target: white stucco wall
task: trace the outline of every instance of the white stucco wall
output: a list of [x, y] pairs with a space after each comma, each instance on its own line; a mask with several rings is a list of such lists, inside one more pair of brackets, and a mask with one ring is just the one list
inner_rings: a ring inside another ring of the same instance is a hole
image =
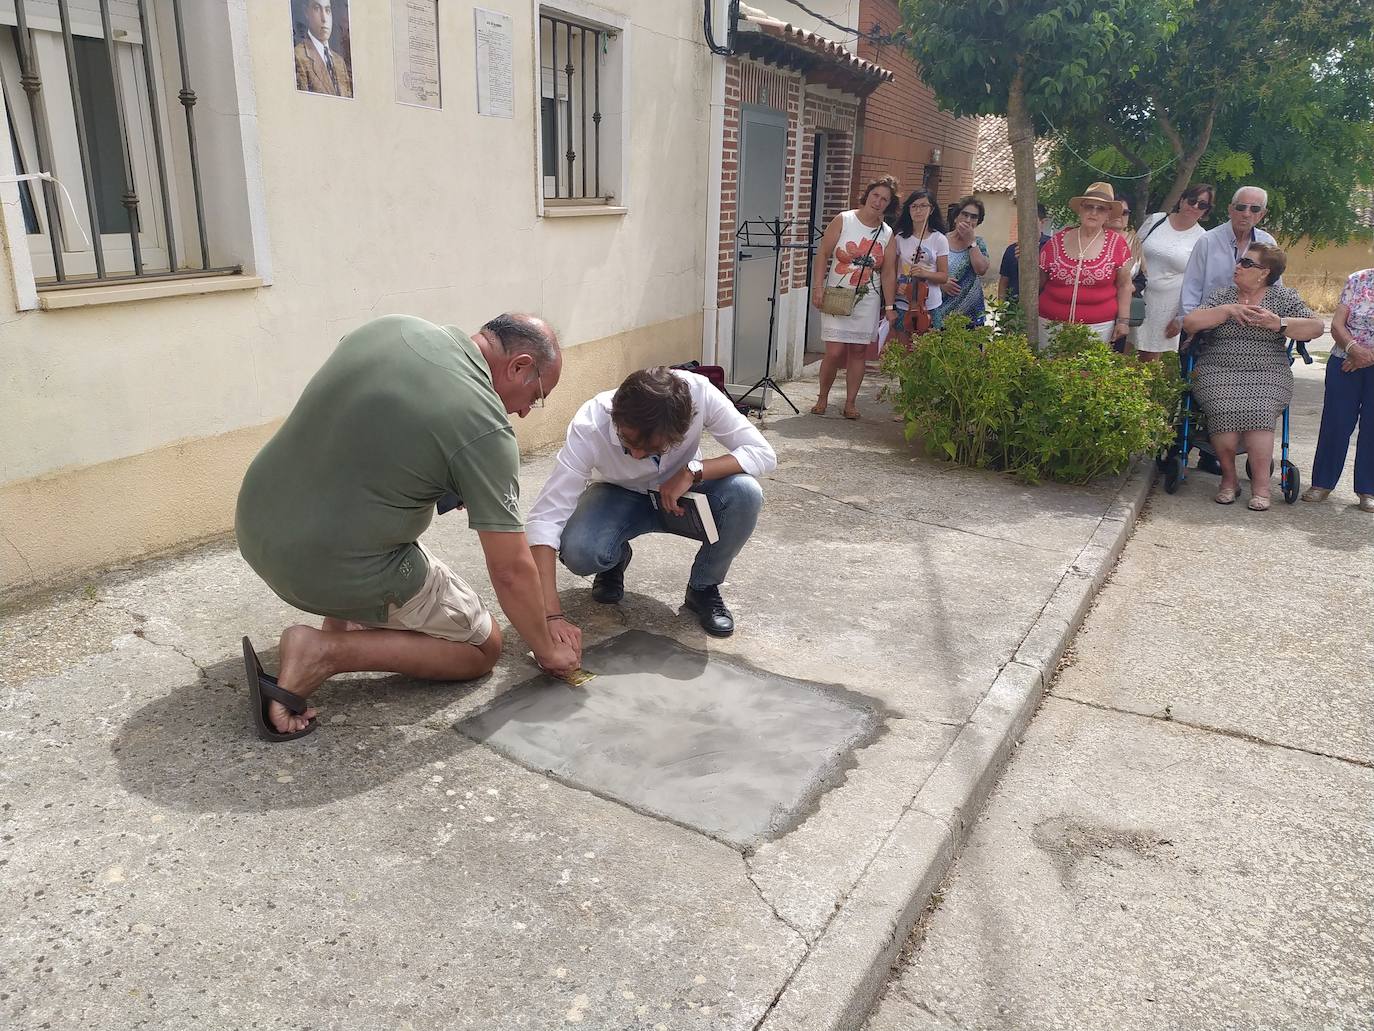
[[[295, 91], [288, 0], [227, 0], [243, 10], [252, 75], [272, 285], [258, 290], [55, 311], [18, 311], [8, 255], [0, 258], [0, 484], [120, 459], [180, 441], [218, 436], [280, 418], [341, 335], [376, 315], [404, 311], [473, 329], [502, 309], [532, 310], [552, 320], [569, 347], [700, 314], [703, 290], [710, 67], [700, 36], [700, 4], [655, 0], [606, 0], [600, 6], [629, 18], [630, 126], [628, 215], [574, 218], [538, 218], [533, 64], [533, 5], [527, 0], [486, 0], [485, 6], [511, 14], [515, 23], [514, 120], [476, 115], [471, 6], [440, 4], [443, 111], [404, 107], [393, 101], [391, 4], [372, 0], [351, 3], [354, 101]], [[210, 133], [216, 110], [234, 103], [214, 93], [220, 82], [209, 74], [199, 84], [201, 125]], [[202, 153], [217, 153], [203, 138]]]

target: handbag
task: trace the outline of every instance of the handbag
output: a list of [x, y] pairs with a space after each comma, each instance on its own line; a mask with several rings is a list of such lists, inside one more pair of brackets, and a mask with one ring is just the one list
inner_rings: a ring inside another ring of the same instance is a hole
[[[858, 300], [857, 288], [853, 287], [827, 285], [824, 289], [821, 310], [825, 314], [844, 317], [852, 315]], [[867, 260], [885, 225], [880, 224], [874, 232], [873, 238], [865, 252], [863, 261], [860, 265], [861, 269], [867, 267]]]
[[1145, 295], [1148, 279], [1145, 267], [1144, 245], [1149, 236], [1169, 218], [1166, 212], [1146, 233], [1140, 240], [1140, 257], [1135, 274], [1132, 278], [1133, 291], [1130, 303], [1129, 322], [1130, 327], [1138, 327], [1144, 323], [1146, 315], [1146, 299]]

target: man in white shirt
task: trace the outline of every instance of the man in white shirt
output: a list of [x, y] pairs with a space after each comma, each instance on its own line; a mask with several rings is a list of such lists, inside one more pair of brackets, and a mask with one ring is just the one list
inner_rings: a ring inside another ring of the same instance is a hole
[[1229, 221], [1208, 231], [1193, 248], [1185, 271], [1177, 316], [1178, 322], [1202, 304], [1213, 291], [1233, 284], [1236, 264], [1253, 243], [1275, 244], [1274, 236], [1257, 227], [1267, 213], [1267, 192], [1259, 187], [1247, 186], [1236, 190], [1229, 208]]
[[353, 96], [352, 82], [348, 61], [330, 46], [333, 29], [333, 0], [305, 0], [304, 11], [306, 31], [294, 51], [297, 85], [298, 90], [349, 98]]
[[[753, 532], [762, 503], [762, 491], [757, 478], [777, 467], [775, 450], [730, 400], [703, 376], [662, 366], [631, 373], [616, 391], [605, 391], [586, 402], [572, 420], [554, 469], [528, 514], [526, 532], [543, 586], [546, 614], [554, 638], [580, 649], [580, 632], [563, 614], [556, 584], [556, 558], [577, 576], [595, 575], [591, 597], [602, 604], [616, 604], [624, 595], [624, 573], [633, 555], [629, 541], [642, 534], [662, 531], [662, 523], [646, 491], [658, 490], [665, 508], [680, 513], [679, 497], [690, 490], [707, 496], [719, 535], [717, 543], [701, 545], [689, 576], [684, 606], [696, 614], [704, 631], [720, 638], [734, 633], [734, 621], [718, 590], [731, 564]], [[699, 442], [707, 431], [730, 453], [703, 462]]]

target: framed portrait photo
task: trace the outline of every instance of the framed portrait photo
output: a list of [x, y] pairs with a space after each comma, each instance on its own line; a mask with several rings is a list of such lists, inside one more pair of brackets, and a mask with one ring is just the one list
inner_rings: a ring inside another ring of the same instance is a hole
[[286, 0], [291, 6], [295, 72], [297, 89], [304, 92], [347, 98], [355, 96], [351, 60], [351, 38], [348, 0]]

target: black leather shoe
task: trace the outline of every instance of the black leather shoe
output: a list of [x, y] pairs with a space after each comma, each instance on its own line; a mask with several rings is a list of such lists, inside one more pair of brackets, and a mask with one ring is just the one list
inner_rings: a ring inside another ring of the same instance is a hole
[[684, 606], [697, 615], [702, 629], [712, 636], [727, 637], [733, 634], [735, 628], [732, 614], [724, 602], [717, 585], [699, 590], [687, 587]]
[[621, 562], [611, 569], [597, 574], [594, 579], [590, 595], [594, 601], [603, 604], [618, 604], [624, 597], [624, 573], [632, 557], [632, 550], [628, 542], [624, 546], [624, 552]]

